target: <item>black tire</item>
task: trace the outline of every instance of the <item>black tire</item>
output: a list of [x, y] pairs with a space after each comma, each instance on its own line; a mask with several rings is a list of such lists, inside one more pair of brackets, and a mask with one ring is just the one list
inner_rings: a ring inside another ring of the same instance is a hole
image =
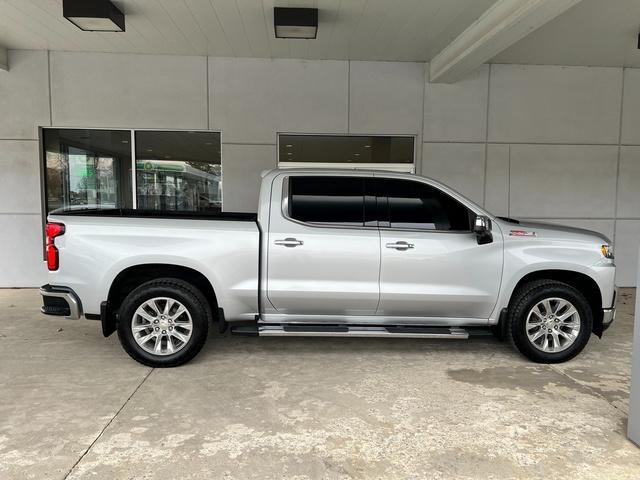
[[[507, 320], [507, 337], [520, 352], [531, 360], [537, 363], [561, 363], [569, 360], [581, 352], [588, 343], [592, 331], [593, 321], [593, 313], [589, 303], [581, 292], [575, 288], [562, 282], [553, 280], [536, 280], [519, 287], [515, 293], [510, 304]], [[536, 347], [529, 339], [526, 332], [526, 320], [531, 309], [541, 301], [552, 296], [571, 302], [580, 316], [580, 330], [573, 343], [564, 350], [557, 352], [545, 352]]]
[[[197, 355], [206, 341], [211, 314], [209, 305], [201, 292], [191, 284], [180, 279], [168, 278], [161, 278], [144, 283], [136, 288], [125, 298], [120, 307], [118, 317], [118, 336], [123, 348], [134, 360], [151, 367], [173, 367], [181, 365], [189, 361]], [[191, 336], [181, 349], [172, 354], [158, 355], [146, 351], [136, 342], [132, 329], [132, 320], [137, 309], [145, 302], [156, 297], [166, 297], [176, 300], [184, 305], [188, 311], [193, 325]]]

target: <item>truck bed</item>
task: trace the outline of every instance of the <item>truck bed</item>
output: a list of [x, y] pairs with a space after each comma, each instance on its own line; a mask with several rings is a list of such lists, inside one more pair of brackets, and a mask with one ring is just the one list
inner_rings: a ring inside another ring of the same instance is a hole
[[258, 312], [258, 286], [260, 231], [255, 214], [222, 212], [218, 213], [190, 213], [124, 209], [68, 209], [49, 213], [48, 221], [65, 224], [65, 233], [56, 238], [60, 262], [59, 270], [49, 272], [49, 283], [54, 286], [61, 285], [71, 288], [82, 300], [82, 313], [94, 315], [99, 314], [102, 302], [106, 300], [110, 286], [118, 275], [130, 268], [165, 265], [181, 267], [205, 276], [216, 293], [218, 302], [229, 320], [252, 320]]

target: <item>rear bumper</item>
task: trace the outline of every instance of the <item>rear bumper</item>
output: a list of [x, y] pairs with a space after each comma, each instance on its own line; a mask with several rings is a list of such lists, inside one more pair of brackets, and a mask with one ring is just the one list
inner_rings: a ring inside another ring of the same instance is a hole
[[48, 284], [40, 287], [40, 293], [43, 299], [43, 305], [41, 308], [41, 312], [48, 315], [59, 316], [63, 316], [69, 319], [79, 319], [82, 314], [82, 308], [80, 300], [73, 290], [67, 287], [53, 286]]
[[613, 297], [610, 308], [604, 308], [603, 313], [602, 326], [604, 331], [608, 329], [615, 319], [616, 311], [616, 305], [618, 294], [618, 289], [619, 288], [615, 287]]

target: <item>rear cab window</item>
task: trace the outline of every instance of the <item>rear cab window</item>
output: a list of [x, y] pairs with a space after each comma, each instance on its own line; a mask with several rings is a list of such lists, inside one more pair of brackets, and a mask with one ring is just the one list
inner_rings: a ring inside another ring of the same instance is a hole
[[310, 224], [322, 226], [329, 226], [360, 227], [364, 226], [365, 210], [364, 194], [365, 190], [365, 178], [352, 176], [289, 176], [289, 182], [287, 214], [291, 219]]

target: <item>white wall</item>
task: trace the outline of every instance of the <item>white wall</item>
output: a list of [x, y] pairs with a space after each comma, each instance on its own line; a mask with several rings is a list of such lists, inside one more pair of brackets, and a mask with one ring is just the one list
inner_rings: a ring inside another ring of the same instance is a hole
[[615, 242], [618, 269], [617, 284], [624, 286], [635, 285], [638, 244], [640, 240], [640, 146], [640, 128], [640, 70], [614, 68], [506, 65], [483, 66], [473, 77], [453, 85], [427, 85], [425, 92], [425, 131], [422, 174], [440, 179], [484, 204], [493, 213], [587, 228], [604, 233]]
[[470, 77], [451, 86], [425, 82], [425, 64], [414, 63], [276, 60], [23, 51], [10, 51], [10, 72], [0, 71], [0, 217], [13, 227], [3, 232], [0, 251], [0, 286], [34, 286], [45, 282], [41, 251], [37, 126], [221, 129], [225, 210], [255, 211], [259, 172], [275, 165], [277, 132], [408, 134], [417, 137], [417, 171], [450, 184], [495, 213], [587, 227], [615, 238], [621, 285], [634, 285], [637, 249], [640, 233], [640, 69], [502, 65], [483, 66]]

